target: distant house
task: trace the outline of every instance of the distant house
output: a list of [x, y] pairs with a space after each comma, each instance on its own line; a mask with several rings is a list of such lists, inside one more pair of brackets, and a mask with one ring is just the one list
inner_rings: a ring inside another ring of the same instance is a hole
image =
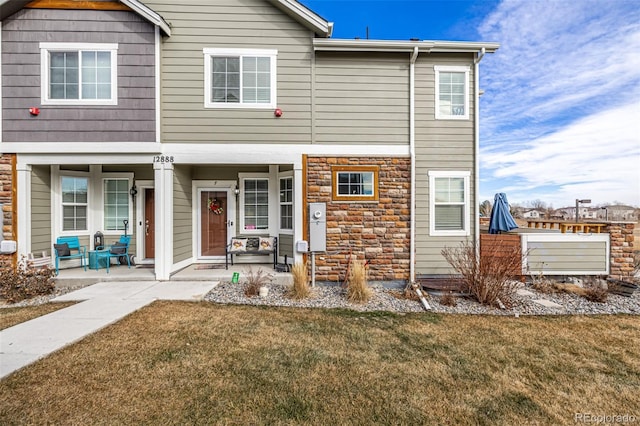
[[610, 205], [599, 209], [598, 218], [605, 218], [609, 220], [632, 221], [638, 220], [638, 216], [637, 209], [631, 206], [625, 205]]
[[546, 217], [546, 213], [544, 211], [537, 209], [532, 209], [528, 210], [525, 210], [522, 214], [522, 218], [527, 219], [541, 219]]

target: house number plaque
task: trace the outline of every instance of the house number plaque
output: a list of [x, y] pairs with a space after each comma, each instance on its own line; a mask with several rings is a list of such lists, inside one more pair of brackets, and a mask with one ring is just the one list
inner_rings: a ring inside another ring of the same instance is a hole
[[156, 163], [174, 163], [174, 156], [154, 156], [153, 158], [153, 162]]

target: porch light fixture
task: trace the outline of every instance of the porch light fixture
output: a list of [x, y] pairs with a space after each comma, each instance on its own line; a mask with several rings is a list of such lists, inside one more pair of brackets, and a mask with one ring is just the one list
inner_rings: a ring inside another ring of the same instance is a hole
[[591, 199], [576, 199], [576, 207], [575, 222], [578, 223], [579, 221], [579, 205], [582, 204], [589, 204], [591, 203]]
[[234, 190], [234, 193], [237, 198], [238, 197], [240, 193], [240, 188], [239, 190], [237, 183]]
[[135, 202], [135, 198], [137, 194], [137, 188], [135, 184], [133, 184], [133, 185], [129, 191], [132, 199], [132, 202]]

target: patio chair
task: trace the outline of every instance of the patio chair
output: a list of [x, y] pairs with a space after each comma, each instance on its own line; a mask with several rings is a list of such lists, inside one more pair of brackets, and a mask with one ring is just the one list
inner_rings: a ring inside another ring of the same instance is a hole
[[126, 262], [129, 268], [131, 267], [129, 253], [128, 253], [131, 236], [125, 236], [121, 236], [119, 241], [108, 247], [109, 253], [109, 263], [112, 257], [114, 257], [117, 259], [117, 264], [124, 263], [124, 259], [126, 259]]

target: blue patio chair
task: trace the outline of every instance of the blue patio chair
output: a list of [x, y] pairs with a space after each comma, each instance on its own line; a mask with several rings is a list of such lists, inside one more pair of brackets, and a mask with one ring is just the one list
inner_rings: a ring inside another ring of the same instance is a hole
[[120, 264], [120, 260], [124, 257], [126, 260], [128, 267], [130, 268], [129, 246], [131, 238], [131, 235], [125, 236], [121, 236], [119, 241], [108, 247], [109, 253], [109, 263], [112, 257], [114, 257], [117, 259], [117, 263]]

